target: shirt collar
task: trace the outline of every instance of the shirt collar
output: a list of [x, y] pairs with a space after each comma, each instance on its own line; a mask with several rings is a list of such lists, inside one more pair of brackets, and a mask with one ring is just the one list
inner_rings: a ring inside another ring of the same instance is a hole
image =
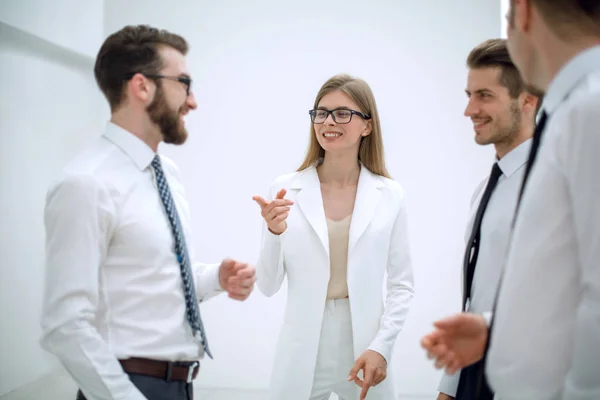
[[106, 127], [103, 136], [122, 150], [136, 165], [141, 170], [145, 170], [150, 164], [156, 155], [152, 149], [139, 138], [123, 128], [111, 122], [109, 122]]
[[524, 165], [526, 164], [528, 158], [530, 147], [531, 147], [532, 139], [528, 139], [520, 144], [509, 152], [503, 157], [499, 160], [496, 159], [500, 168], [502, 172], [506, 177], [510, 177], [512, 175]]
[[565, 64], [551, 82], [544, 98], [542, 107], [547, 113], [552, 114], [563, 100], [567, 97], [579, 82], [583, 78], [600, 67], [600, 46], [595, 46], [581, 52]]

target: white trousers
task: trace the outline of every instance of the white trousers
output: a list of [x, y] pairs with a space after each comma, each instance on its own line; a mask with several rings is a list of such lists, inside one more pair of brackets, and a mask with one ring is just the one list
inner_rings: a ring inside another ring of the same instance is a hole
[[359, 400], [360, 388], [353, 382], [348, 382], [347, 378], [354, 363], [352, 328], [349, 301], [346, 297], [345, 299], [328, 300], [325, 306], [318, 351], [315, 372], [310, 400], [328, 400], [332, 393], [336, 393], [340, 400]]

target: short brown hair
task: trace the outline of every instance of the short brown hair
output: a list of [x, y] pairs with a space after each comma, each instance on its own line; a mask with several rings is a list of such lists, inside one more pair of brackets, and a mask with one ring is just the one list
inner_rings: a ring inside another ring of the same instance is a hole
[[500, 83], [508, 89], [510, 95], [513, 99], [518, 97], [525, 89], [525, 85], [518, 70], [512, 61], [508, 52], [506, 39], [489, 39], [476, 46], [470, 53], [467, 58], [467, 65], [470, 69], [493, 68], [495, 67], [500, 69]]
[[512, 61], [507, 48], [507, 41], [504, 39], [489, 39], [479, 44], [472, 50], [467, 58], [467, 65], [469, 69], [490, 68], [496, 67], [500, 69], [500, 83], [508, 89], [511, 98], [516, 99], [519, 95], [525, 91], [537, 97], [538, 97], [536, 113], [539, 111], [543, 100], [543, 93], [531, 86], [525, 84], [518, 70]]
[[158, 74], [164, 66], [164, 62], [159, 53], [160, 46], [172, 47], [186, 56], [188, 49], [188, 45], [185, 39], [178, 35], [146, 25], [127, 26], [109, 36], [105, 41], [100, 49], [96, 59], [94, 70], [96, 82], [108, 101], [112, 112], [120, 106], [124, 99], [123, 89], [126, 81], [135, 73], [141, 73], [145, 75]]
[[[368, 84], [362, 79], [351, 76], [347, 74], [340, 74], [332, 77], [326, 81], [320, 89], [314, 101], [314, 108], [318, 107], [319, 103], [324, 96], [335, 91], [341, 91], [351, 98], [358, 106], [362, 112], [370, 116], [371, 128], [371, 133], [361, 139], [358, 158], [368, 170], [375, 174], [389, 178], [390, 177], [385, 164], [383, 143], [379, 118], [377, 107], [373, 93]], [[318, 163], [324, 156], [325, 151], [317, 141], [314, 125], [311, 124], [310, 133], [309, 146], [302, 164], [298, 169], [299, 172]]]
[[[600, 36], [600, 2], [597, 0], [531, 0], [532, 3], [547, 22], [550, 29], [561, 36], [570, 36], [575, 32], [586, 35]], [[511, 26], [514, 24], [514, 0], [510, 0], [511, 8], [509, 15], [509, 22]]]

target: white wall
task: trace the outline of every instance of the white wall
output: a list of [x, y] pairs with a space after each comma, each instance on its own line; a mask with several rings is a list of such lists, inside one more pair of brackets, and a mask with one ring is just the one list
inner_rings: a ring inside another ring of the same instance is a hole
[[78, 0], [0, 0], [0, 21], [18, 29], [36, 36], [56, 45], [88, 57], [94, 58], [103, 40], [103, 12], [104, 4], [103, 0], [82, 1]]
[[43, 206], [47, 187], [67, 161], [83, 144], [98, 134], [108, 116], [108, 110], [93, 81], [93, 58], [87, 56], [96, 51], [102, 40], [103, 0], [81, 2], [74, 0], [56, 0], [49, 2], [42, 0], [2, 0], [0, 6], [0, 192], [0, 327], [0, 396], [40, 377], [56, 366], [56, 361], [41, 349], [38, 343], [41, 332], [39, 323], [41, 312], [44, 272], [44, 245]]
[[508, 13], [510, 6], [510, 0], [501, 0], [501, 33], [500, 37], [502, 38], [506, 38], [508, 36], [506, 35], [508, 22], [506, 17]]
[[[199, 109], [187, 118], [191, 138], [183, 148], [163, 148], [179, 164], [186, 182], [193, 212], [194, 246], [206, 262], [231, 256], [255, 262], [259, 250], [260, 215], [251, 195], [264, 193], [273, 177], [295, 169], [301, 161], [308, 139], [309, 119], [307, 113], [321, 84], [334, 73], [348, 72], [368, 80], [374, 91], [381, 113], [388, 166], [392, 174], [409, 192], [410, 222], [417, 292], [409, 319], [397, 343], [394, 359], [397, 383], [402, 394], [434, 395], [440, 374], [432, 366], [419, 346], [419, 338], [431, 328], [432, 320], [460, 309], [460, 269], [469, 199], [477, 182], [487, 174], [493, 157], [492, 149], [475, 146], [471, 124], [462, 114], [467, 101], [464, 92], [466, 74], [465, 59], [471, 48], [485, 39], [500, 36], [499, 2], [464, 0], [459, 7], [445, 0], [297, 1], [260, 0], [182, 1], [170, 4], [157, 0], [106, 1], [105, 34], [112, 32], [127, 24], [147, 23], [185, 35], [191, 45], [189, 59]], [[215, 358], [205, 362], [197, 385], [205, 387], [266, 388], [286, 296], [285, 289], [269, 300], [257, 292], [243, 305], [223, 297], [210, 301], [202, 309]]]

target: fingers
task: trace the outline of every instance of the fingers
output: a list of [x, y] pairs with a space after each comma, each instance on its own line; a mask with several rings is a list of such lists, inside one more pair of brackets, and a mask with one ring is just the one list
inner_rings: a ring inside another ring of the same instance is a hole
[[363, 383], [361, 392], [360, 396], [360, 400], [364, 400], [370, 387], [373, 385], [374, 379], [374, 369], [370, 368], [365, 368], [364, 373], [365, 378]]
[[435, 346], [430, 350], [431, 356], [431, 358], [436, 360], [436, 368], [440, 368], [444, 365], [438, 366], [438, 365], [442, 359], [443, 360], [450, 353], [448, 347], [444, 344], [439, 344]]
[[430, 349], [433, 346], [434, 338], [432, 338], [431, 334], [424, 336], [421, 340], [421, 346], [426, 350]]
[[288, 217], [290, 209], [290, 205], [284, 205], [274, 206], [274, 204], [279, 204], [275, 202], [287, 201], [289, 200], [273, 200], [269, 205], [261, 209], [261, 214], [268, 226], [272, 226], [272, 224], [278, 224], [284, 221]]
[[458, 330], [464, 326], [465, 322], [467, 322], [465, 318], [467, 314], [463, 313], [458, 313], [446, 318], [434, 322], [434, 326], [439, 329], [444, 331], [449, 334]]
[[228, 258], [224, 258], [221, 263], [221, 265], [228, 267], [232, 267], [239, 263], [234, 260], [235, 259]]
[[246, 274], [253, 275], [255, 272], [255, 267], [252, 265], [246, 262], [242, 263], [243, 262], [239, 262], [237, 263], [241, 268], [237, 270], [237, 274], [241, 276]]
[[263, 210], [265, 219], [269, 221], [284, 213], [288, 213], [290, 211], [290, 207], [288, 206], [279, 206], [275, 207], [272, 207], [274, 208], [267, 207]]
[[387, 374], [384, 368], [368, 368], [368, 367], [364, 369], [365, 373], [365, 380], [363, 381], [357, 378], [356, 382], [358, 386], [362, 387], [360, 399], [365, 399], [370, 388], [376, 386], [385, 380], [387, 376]]
[[386, 379], [387, 375], [386, 368], [381, 367], [377, 367], [374, 372], [374, 377], [372, 386], [376, 386]]
[[361, 377], [356, 376], [354, 379], [355, 384], [360, 387], [362, 388], [364, 384], [363, 380], [361, 379], [359, 378]]
[[268, 205], [268, 203], [265, 199], [260, 196], [253, 196], [252, 199], [262, 208], [263, 208]]
[[255, 282], [256, 280], [255, 274], [247, 278], [241, 279], [240, 279], [236, 276], [229, 277], [228, 280], [228, 289], [244, 289], [251, 288]]
[[283, 188], [277, 193], [276, 198], [277, 199], [283, 199], [286, 193], [286, 190]]
[[426, 335], [421, 339], [421, 346], [426, 350], [430, 351], [433, 347], [441, 342], [442, 336], [441, 332], [436, 330]]
[[249, 286], [231, 285], [229, 285], [227, 289], [230, 298], [238, 300], [245, 300], [251, 293], [253, 290], [254, 286], [253, 284]]
[[455, 352], [448, 350], [449, 351], [442, 352], [439, 356], [435, 357], [435, 368], [440, 369], [445, 369], [446, 373], [452, 375], [461, 368], [463, 367], [459, 358]]
[[366, 385], [366, 384], [362, 386], [362, 389], [360, 395], [360, 400], [362, 400], [366, 399], [367, 393], [370, 387], [370, 385]]
[[245, 294], [250, 292], [247, 290], [251, 290], [256, 280], [256, 272], [255, 268], [245, 263], [238, 263], [239, 267], [232, 276], [229, 277], [227, 281], [228, 285], [228, 291], [233, 292]]
[[228, 258], [227, 259], [223, 259], [220, 265], [219, 270], [219, 275], [223, 274], [225, 278], [226, 277], [230, 276], [230, 275], [235, 273], [236, 268], [238, 268], [237, 264], [238, 264], [236, 261]]
[[234, 291], [240, 292], [248, 289], [252, 289], [253, 286], [256, 281], [256, 277], [252, 277], [247, 279], [245, 279], [242, 281], [238, 280], [234, 277], [229, 278], [229, 279], [227, 283], [227, 291], [231, 292]]
[[272, 222], [277, 223], [279, 223], [285, 220], [289, 216], [289, 212], [284, 212], [273, 219]]
[[440, 361], [440, 365], [442, 365], [439, 369], [444, 369], [447, 374], [452, 375], [457, 371], [456, 365], [458, 365], [458, 364], [457, 360], [456, 362], [454, 354], [450, 354]]
[[279, 207], [288, 207], [294, 204], [295, 203], [291, 200], [285, 199], [275, 199], [270, 202], [269, 203], [266, 208], [270, 211], [272, 208]]
[[259, 196], [253, 196], [252, 198], [265, 212], [269, 212], [272, 208], [276, 207], [285, 206], [290, 206], [294, 204], [293, 200], [285, 199], [275, 199], [270, 202]]
[[439, 362], [440, 358], [448, 354], [448, 350], [446, 345], [440, 339], [439, 335], [435, 331], [434, 333], [427, 335], [421, 340], [421, 344], [423, 348], [427, 350], [427, 357], [430, 361], [435, 359], [435, 367], [439, 369], [445, 365], [445, 364], [440, 365]]
[[439, 364], [443, 367], [447, 367], [457, 359], [456, 355], [453, 351], [449, 350], [446, 353], [439, 357]]
[[446, 368], [446, 373], [449, 373], [447, 374], [452, 375], [456, 373], [460, 368], [464, 367], [465, 366], [461, 366], [459, 361], [456, 357], [454, 360], [450, 361]]
[[277, 193], [274, 199], [270, 201], [266, 201], [263, 197], [255, 195], [251, 198], [261, 207], [261, 214], [272, 233], [280, 234], [287, 228], [280, 226], [286, 219], [289, 216], [290, 208], [294, 203], [294, 201], [284, 198], [287, 190], [282, 188]]
[[385, 380], [387, 375], [385, 372], [379, 372], [376, 376], [376, 377], [374, 381], [373, 386], [375, 386], [379, 384]]
[[230, 259], [225, 259], [221, 262], [220, 271], [221, 279], [225, 279], [227, 285], [234, 284], [248, 280], [249, 280], [255, 276], [255, 268], [247, 263], [240, 262]]
[[435, 358], [435, 362], [434, 364], [436, 369], [441, 369], [446, 367], [447, 363], [447, 360], [452, 357], [451, 356], [449, 352], [444, 352]]
[[272, 212], [266, 213], [269, 207], [265, 207], [262, 211], [263, 216], [266, 223], [271, 232], [278, 234], [282, 233], [286, 229], [287, 225], [285, 221], [289, 215], [289, 207], [278, 207], [274, 208]]
[[357, 378], [358, 373], [364, 366], [364, 360], [360, 357], [354, 364], [350, 371], [348, 378], [348, 381], [351, 381]]
[[273, 200], [269, 202], [262, 197], [257, 195], [253, 196], [252, 199], [262, 208], [273, 205], [273, 207], [280, 206], [289, 206], [295, 203], [291, 200], [285, 199], [284, 197], [286, 193], [286, 189], [281, 189], [276, 195], [276, 196]]
[[421, 341], [421, 346], [427, 350], [427, 355], [428, 359], [435, 359], [435, 365], [437, 369], [441, 368], [446, 365], [445, 357], [449, 357], [452, 353], [448, 348], [447, 344], [442, 340], [443, 338], [439, 331], [435, 331], [430, 334], [423, 337]]
[[236, 278], [240, 280], [243, 280], [248, 279], [254, 277], [256, 273], [255, 268], [250, 266], [247, 264], [243, 264], [243, 267], [237, 270], [235, 277]]
[[228, 292], [230, 298], [241, 301], [247, 299], [253, 290], [256, 277], [255, 268], [247, 263], [240, 262], [230, 259], [224, 259], [221, 264], [219, 274], [219, 281], [223, 289]]
[[243, 301], [247, 299], [250, 293], [244, 294], [229, 293], [228, 296], [234, 300]]

